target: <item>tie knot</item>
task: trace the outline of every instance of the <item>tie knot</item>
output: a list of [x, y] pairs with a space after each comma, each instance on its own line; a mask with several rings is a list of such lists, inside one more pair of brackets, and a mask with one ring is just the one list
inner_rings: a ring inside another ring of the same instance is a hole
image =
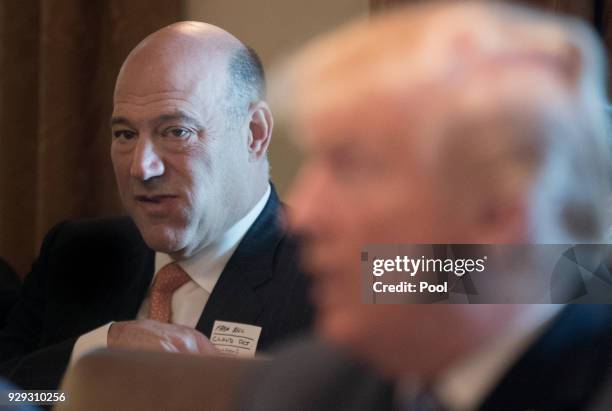
[[160, 269], [155, 278], [152, 288], [152, 293], [160, 293], [165, 294], [172, 293], [177, 289], [189, 281], [190, 281], [190, 277], [181, 267], [178, 263], [174, 262], [166, 265], [161, 269]]

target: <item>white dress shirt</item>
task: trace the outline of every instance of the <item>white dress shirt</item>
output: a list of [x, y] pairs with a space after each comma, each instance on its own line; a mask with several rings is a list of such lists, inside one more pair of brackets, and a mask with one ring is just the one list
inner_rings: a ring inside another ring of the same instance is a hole
[[[178, 262], [191, 279], [173, 293], [171, 303], [171, 323], [195, 328], [211, 293], [223, 270], [243, 237], [262, 211], [270, 196], [271, 190], [269, 184], [263, 196], [248, 213], [225, 232], [220, 238], [189, 258]], [[111, 322], [79, 337], [73, 348], [70, 363], [75, 361], [86, 353], [96, 349], [107, 347], [107, 335], [112, 322]], [[155, 275], [167, 264], [173, 262], [172, 258], [168, 255], [163, 253], [155, 253]], [[150, 302], [150, 285], [146, 296], [142, 303], [137, 315], [137, 319], [146, 319]]]

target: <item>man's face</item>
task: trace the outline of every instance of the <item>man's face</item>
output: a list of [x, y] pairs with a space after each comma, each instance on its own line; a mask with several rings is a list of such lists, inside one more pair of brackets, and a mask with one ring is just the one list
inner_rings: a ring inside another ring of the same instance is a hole
[[457, 220], [454, 206], [443, 193], [430, 158], [422, 146], [434, 144], [427, 136], [432, 128], [423, 120], [428, 111], [423, 102], [418, 108], [392, 113], [393, 107], [406, 107], [396, 102], [370, 96], [370, 100], [356, 98], [348, 105], [304, 112], [297, 122], [302, 135], [298, 136], [307, 157], [293, 192], [290, 220], [293, 229], [304, 236], [303, 263], [313, 278], [312, 296], [317, 308], [317, 329], [323, 336], [369, 362], [387, 375], [397, 377], [409, 370], [423, 377], [433, 376], [477, 342], [489, 337], [492, 328], [482, 326], [502, 321], [515, 310], [512, 306], [502, 309], [469, 305], [372, 305], [362, 300], [360, 266], [360, 252], [365, 244], [411, 244], [460, 243], [468, 235], [463, 224]]
[[245, 165], [248, 161], [240, 136], [244, 129], [239, 125], [230, 128], [224, 93], [226, 75], [225, 60], [212, 58], [207, 66], [191, 66], [179, 58], [172, 64], [154, 66], [155, 62], [153, 58], [140, 56], [126, 63], [117, 81], [114, 100], [111, 155], [117, 182], [123, 204], [135, 222], [146, 243], [154, 250], [182, 256], [189, 256], [215, 239], [238, 219], [241, 212], [242, 200], [241, 195]]
[[450, 233], [446, 211], [449, 207], [441, 202], [434, 186], [428, 161], [421, 156], [418, 141], [420, 131], [415, 120], [414, 127], [402, 128], [407, 120], [396, 117], [403, 114], [372, 108], [389, 106], [388, 102], [356, 98], [350, 106], [307, 111], [302, 118], [299, 137], [307, 158], [293, 193], [290, 220], [295, 230], [303, 235], [305, 240], [303, 262], [314, 278], [313, 297], [318, 309], [318, 329], [327, 337], [360, 352], [396, 354], [393, 348], [397, 341], [398, 327], [418, 327], [424, 324], [412, 306], [376, 306], [363, 304], [361, 300], [360, 265], [360, 252], [364, 245], [379, 243], [433, 243], [449, 239]]

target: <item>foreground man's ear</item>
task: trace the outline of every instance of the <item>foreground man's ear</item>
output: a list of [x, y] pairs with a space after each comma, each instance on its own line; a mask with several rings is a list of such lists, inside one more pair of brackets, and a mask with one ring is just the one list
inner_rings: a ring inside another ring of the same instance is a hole
[[273, 127], [273, 117], [268, 104], [264, 101], [259, 101], [252, 104], [249, 111], [250, 115], [249, 128], [249, 137], [248, 141], [249, 159], [251, 161], [257, 161], [264, 156], [268, 148], [271, 138]]
[[516, 199], [512, 200], [496, 198], [489, 198], [477, 203], [476, 207], [472, 209], [467, 220], [479, 242], [490, 244], [511, 244], [525, 242], [528, 238], [528, 220], [527, 199]]

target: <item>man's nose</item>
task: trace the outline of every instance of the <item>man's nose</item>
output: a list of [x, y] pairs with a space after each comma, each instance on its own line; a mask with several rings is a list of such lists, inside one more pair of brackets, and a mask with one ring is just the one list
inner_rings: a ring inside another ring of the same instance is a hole
[[323, 212], [325, 197], [324, 177], [315, 171], [303, 170], [298, 176], [289, 197], [289, 203], [291, 206], [288, 210], [288, 217], [290, 229], [297, 234], [308, 236], [310, 232], [317, 230], [325, 216]]
[[146, 181], [164, 174], [164, 164], [162, 159], [157, 152], [154, 142], [148, 136], [139, 136], [136, 146], [133, 153], [132, 161], [130, 171], [131, 176], [141, 181]]

